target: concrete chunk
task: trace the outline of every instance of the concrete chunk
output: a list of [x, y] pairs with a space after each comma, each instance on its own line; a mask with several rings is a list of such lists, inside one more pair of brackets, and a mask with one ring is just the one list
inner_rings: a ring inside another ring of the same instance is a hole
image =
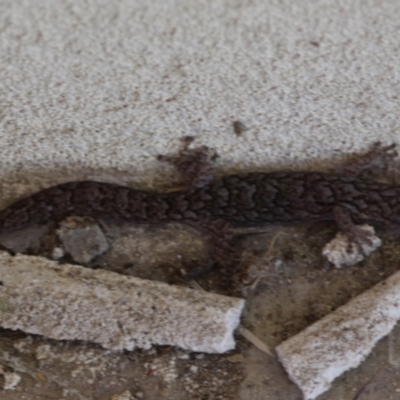
[[40, 257], [18, 255], [13, 257], [4, 252], [0, 252], [0, 325], [5, 328], [17, 329], [59, 340], [81, 340], [99, 343], [105, 348], [131, 350], [137, 347], [147, 349], [153, 344], [177, 346], [188, 350], [212, 353], [222, 353], [235, 347], [233, 331], [237, 327], [244, 304], [244, 300], [126, 276], [103, 270], [93, 270], [73, 265], [60, 265], [56, 262]]
[[355, 298], [303, 331], [282, 343], [276, 348], [279, 358], [292, 380], [300, 387], [306, 400], [312, 400], [330, 388], [332, 381], [346, 371], [359, 365], [367, 356], [379, 340], [390, 332], [400, 318], [400, 271], [379, 284]]

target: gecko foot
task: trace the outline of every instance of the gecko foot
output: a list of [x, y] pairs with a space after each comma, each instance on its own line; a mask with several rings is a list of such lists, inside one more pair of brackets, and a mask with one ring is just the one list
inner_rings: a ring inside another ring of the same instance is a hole
[[214, 173], [212, 163], [217, 156], [209, 147], [205, 146], [189, 149], [189, 145], [195, 138], [188, 136], [182, 139], [184, 143], [183, 149], [179, 153], [177, 156], [158, 155], [158, 160], [168, 162], [175, 166], [175, 167], [184, 179], [185, 190], [189, 190], [203, 187], [209, 183], [213, 179]]
[[357, 242], [350, 242], [348, 236], [339, 231], [333, 240], [325, 245], [322, 252], [327, 259], [338, 268], [340, 268], [345, 265], [353, 265], [363, 260], [367, 256], [377, 249], [382, 243], [381, 239], [375, 235], [374, 227], [367, 225], [358, 226], [359, 230], [358, 234], [362, 232], [366, 234], [362, 240], [359, 235]]
[[359, 155], [336, 171], [339, 173], [346, 176], [357, 176], [363, 171], [370, 169], [373, 167], [385, 167], [389, 166], [398, 155], [396, 148], [396, 144], [392, 144], [387, 146], [382, 146], [381, 142], [375, 142], [367, 153], [363, 155]]
[[373, 246], [373, 242], [374, 232], [365, 229], [361, 226], [354, 224], [351, 218], [350, 212], [346, 208], [338, 206], [333, 209], [334, 217], [337, 224], [341, 233], [347, 237], [348, 241], [348, 246], [347, 250], [351, 251], [353, 245], [357, 246], [357, 250], [362, 254], [366, 256], [364, 248], [366, 246]]

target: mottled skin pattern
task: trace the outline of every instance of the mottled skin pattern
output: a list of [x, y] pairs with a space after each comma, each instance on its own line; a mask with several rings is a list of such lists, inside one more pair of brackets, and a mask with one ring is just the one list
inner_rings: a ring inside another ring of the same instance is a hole
[[209, 218], [222, 219], [235, 226], [325, 220], [334, 219], [333, 208], [339, 206], [348, 210], [355, 222], [378, 221], [395, 224], [400, 224], [400, 187], [327, 174], [319, 173], [296, 172], [284, 173], [253, 173], [227, 176], [221, 179], [212, 181], [203, 187], [175, 193], [146, 192], [113, 184], [90, 181], [72, 182], [50, 187], [19, 201], [0, 211], [0, 230], [4, 232], [24, 227], [34, 223], [38, 224], [50, 221], [59, 221], [68, 216], [87, 216], [121, 220], [137, 223], [154, 223], [177, 222], [192, 223]]
[[189, 150], [188, 146], [192, 139], [187, 137], [185, 147], [177, 157], [159, 157], [174, 164], [185, 180], [185, 187], [179, 191], [167, 193], [147, 192], [113, 184], [88, 181], [66, 183], [51, 187], [19, 201], [0, 211], [0, 233], [24, 227], [30, 224], [39, 224], [51, 221], [60, 221], [68, 216], [86, 216], [140, 223], [156, 223], [179, 222], [188, 224], [209, 234], [212, 239], [213, 249], [210, 255], [213, 260], [223, 264], [235, 226], [247, 226], [263, 224], [327, 220], [334, 220], [351, 241], [357, 241], [362, 233], [354, 223], [374, 221], [395, 225], [400, 225], [400, 187], [361, 179], [357, 174], [372, 165], [386, 163], [398, 155], [392, 146], [382, 147], [378, 143], [367, 153], [343, 168], [338, 175], [310, 172], [247, 173], [228, 176], [221, 179], [213, 179], [208, 147], [202, 147]]
[[254, 173], [229, 176], [217, 181], [212, 182], [203, 188], [193, 191], [186, 199], [189, 205], [189, 217], [209, 216], [223, 219], [235, 226], [252, 225], [270, 223], [280, 223], [325, 220], [334, 219], [334, 207], [343, 207], [349, 211], [355, 222], [373, 221], [396, 222], [400, 222], [400, 188], [368, 181], [320, 173], [293, 172], [289, 173]]

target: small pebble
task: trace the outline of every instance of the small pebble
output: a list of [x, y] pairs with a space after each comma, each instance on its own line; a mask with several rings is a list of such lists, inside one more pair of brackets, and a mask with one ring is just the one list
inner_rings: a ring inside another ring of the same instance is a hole
[[242, 133], [249, 129], [245, 124], [238, 120], [237, 120], [233, 122], [233, 129], [235, 133], [237, 136], [241, 136]]
[[62, 242], [65, 249], [77, 263], [89, 263], [92, 259], [108, 250], [109, 246], [107, 241], [102, 231], [99, 226], [93, 223], [87, 223], [72, 229], [64, 225], [56, 232]]

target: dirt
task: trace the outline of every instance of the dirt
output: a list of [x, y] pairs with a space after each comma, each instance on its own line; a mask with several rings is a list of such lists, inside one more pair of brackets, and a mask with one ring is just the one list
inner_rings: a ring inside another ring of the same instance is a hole
[[[171, 347], [155, 347], [148, 351], [110, 352], [90, 343], [72, 342], [59, 342], [18, 332], [3, 330], [0, 336], [0, 362], [5, 372], [17, 374], [21, 379], [12, 389], [0, 391], [0, 399], [101, 400], [168, 399], [225, 400], [234, 399], [265, 400], [301, 400], [301, 392], [288, 378], [278, 360], [262, 352], [237, 334], [237, 349], [226, 354], [214, 355], [187, 352]], [[297, 333], [333, 310], [398, 270], [399, 240], [395, 233], [377, 229], [377, 234], [383, 239], [383, 245], [366, 260], [356, 265], [337, 269], [323, 259], [321, 249], [335, 234], [334, 228], [326, 227], [267, 227], [264, 232], [239, 236], [235, 242], [235, 257], [238, 266], [243, 272], [240, 290], [236, 294], [248, 293], [242, 324], [272, 349], [283, 340]], [[205, 259], [207, 245], [197, 231], [177, 225], [158, 227], [134, 226], [101, 221], [100, 225], [110, 245], [110, 249], [87, 264], [88, 268], [107, 268], [120, 273], [187, 286], [185, 274], [190, 268]], [[400, 326], [387, 337], [382, 339], [361, 367], [348, 372], [335, 381], [331, 390], [320, 396], [317, 400], [337, 400], [400, 399]], [[21, 234], [29, 245], [25, 251], [31, 254], [50, 255], [55, 242], [52, 231], [37, 227], [0, 238], [1, 243], [21, 243]], [[204, 275], [198, 281], [201, 286], [210, 291], [217, 290], [218, 271]], [[245, 275], [249, 267], [252, 273]]]

